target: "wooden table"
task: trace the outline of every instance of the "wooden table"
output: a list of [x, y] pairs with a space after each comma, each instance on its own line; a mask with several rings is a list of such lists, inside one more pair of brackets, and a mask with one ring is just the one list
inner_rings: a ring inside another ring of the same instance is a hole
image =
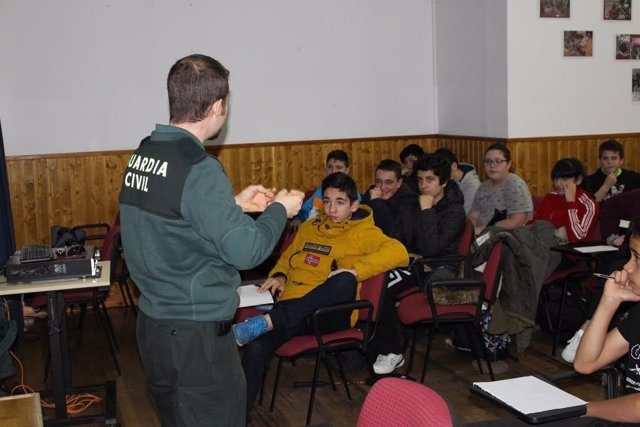
[[[74, 388], [72, 386], [65, 314], [64, 291], [82, 289], [106, 287], [110, 287], [110, 261], [100, 261], [99, 265], [101, 273], [99, 277], [45, 281], [26, 283], [0, 283], [0, 296], [4, 296], [35, 293], [47, 293], [49, 340], [53, 378], [53, 393], [56, 419], [44, 423], [51, 426], [85, 424], [104, 421], [107, 425], [116, 425], [116, 411], [115, 407], [116, 397], [115, 381], [109, 381], [102, 385]], [[76, 393], [96, 390], [103, 390], [105, 394], [105, 414], [69, 417], [66, 406], [66, 393]], [[41, 395], [48, 395], [46, 391]]]

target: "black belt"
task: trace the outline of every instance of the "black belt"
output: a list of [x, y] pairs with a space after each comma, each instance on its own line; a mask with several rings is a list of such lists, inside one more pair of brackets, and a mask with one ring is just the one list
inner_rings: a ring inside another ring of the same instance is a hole
[[228, 334], [231, 330], [232, 328], [233, 322], [234, 321], [231, 320], [227, 321], [219, 321], [215, 322], [217, 336], [224, 336]]

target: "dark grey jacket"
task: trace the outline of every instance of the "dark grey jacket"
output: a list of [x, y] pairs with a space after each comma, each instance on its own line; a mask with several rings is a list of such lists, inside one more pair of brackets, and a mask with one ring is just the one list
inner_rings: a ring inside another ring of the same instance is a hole
[[538, 299], [544, 279], [556, 268], [561, 258], [560, 253], [549, 250], [560, 243], [554, 235], [554, 226], [546, 221], [538, 221], [533, 224], [513, 229], [506, 229], [499, 227], [487, 227], [483, 234], [490, 233], [490, 238], [478, 247], [473, 244], [470, 262], [474, 268], [486, 261], [493, 246], [499, 241], [503, 242], [502, 260], [503, 274], [501, 286], [498, 296], [498, 301], [506, 316], [507, 323], [506, 327], [508, 334], [517, 334], [527, 327], [532, 327], [535, 323]]

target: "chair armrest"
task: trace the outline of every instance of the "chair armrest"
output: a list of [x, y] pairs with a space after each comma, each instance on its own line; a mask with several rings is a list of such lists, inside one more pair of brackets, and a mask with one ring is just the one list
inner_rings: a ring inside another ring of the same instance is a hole
[[451, 264], [460, 263], [464, 261], [467, 257], [465, 255], [457, 254], [453, 254], [449, 255], [445, 255], [437, 257], [428, 257], [416, 259], [412, 265], [412, 268], [417, 279], [419, 284], [423, 283], [425, 277], [424, 266], [436, 263], [446, 263]]
[[325, 316], [338, 314], [336, 313], [350, 312], [354, 310], [367, 309], [367, 317], [364, 334], [365, 342], [369, 340], [369, 326], [371, 323], [372, 315], [374, 307], [370, 301], [366, 300], [358, 300], [353, 302], [335, 305], [318, 309], [312, 315], [314, 330], [319, 346], [323, 348], [323, 343], [321, 329], [320, 330], [321, 323], [320, 319]]
[[104, 229], [104, 232], [100, 234], [87, 234], [84, 240], [101, 240], [105, 238], [109, 231], [111, 227], [108, 223], [93, 223], [91, 224], [85, 224], [74, 226], [73, 229], [80, 229], [84, 230], [91, 229], [100, 229], [100, 228]]

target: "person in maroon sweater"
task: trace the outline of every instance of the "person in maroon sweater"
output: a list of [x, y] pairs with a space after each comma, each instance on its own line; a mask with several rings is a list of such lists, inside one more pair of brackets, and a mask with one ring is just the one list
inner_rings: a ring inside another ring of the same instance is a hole
[[576, 243], [589, 237], [595, 229], [599, 213], [599, 206], [591, 194], [582, 187], [585, 174], [584, 166], [577, 158], [565, 158], [556, 162], [551, 172], [554, 190], [545, 196], [529, 223], [533, 223], [539, 220], [544, 220], [552, 223], [557, 229], [556, 235], [564, 242]]

